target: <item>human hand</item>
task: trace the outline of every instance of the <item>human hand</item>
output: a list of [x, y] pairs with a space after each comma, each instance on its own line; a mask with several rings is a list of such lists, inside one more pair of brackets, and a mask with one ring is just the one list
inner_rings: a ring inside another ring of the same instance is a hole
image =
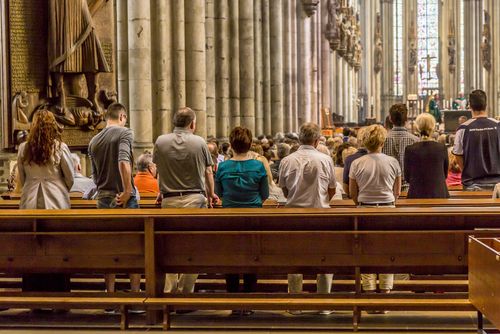
[[131, 197], [131, 193], [129, 192], [121, 192], [116, 195], [116, 203], [117, 207], [121, 207], [119, 206], [125, 207]]

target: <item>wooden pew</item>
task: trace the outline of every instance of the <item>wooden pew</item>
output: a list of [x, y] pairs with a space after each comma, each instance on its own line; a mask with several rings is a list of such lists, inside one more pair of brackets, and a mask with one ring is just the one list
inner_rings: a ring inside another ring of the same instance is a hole
[[[422, 309], [435, 310], [441, 307], [449, 309], [472, 310], [466, 295], [454, 295], [425, 296], [405, 295], [373, 296], [373, 302], [366, 301], [367, 295], [362, 294], [359, 279], [360, 272], [400, 272], [450, 274], [467, 272], [467, 235], [474, 234], [479, 236], [491, 233], [487, 230], [475, 231], [475, 228], [490, 229], [500, 227], [500, 208], [484, 208], [479, 212], [473, 208], [412, 208], [378, 209], [340, 208], [335, 210], [325, 209], [233, 209], [95, 210], [0, 210], [0, 272], [15, 273], [38, 272], [96, 273], [103, 272], [129, 273], [146, 272], [146, 298], [143, 304], [168, 310], [179, 308], [232, 308], [232, 298], [244, 298], [246, 305], [269, 309], [289, 309], [292, 298], [294, 307], [306, 309], [338, 305], [334, 298], [353, 299], [348, 305], [354, 311], [353, 324], [357, 326], [361, 310], [374, 308], [391, 309]], [[162, 295], [164, 272], [202, 272], [211, 273], [250, 272], [266, 274], [306, 273], [313, 274], [320, 272], [356, 274], [356, 293], [345, 296], [330, 295], [317, 297], [331, 299], [330, 304], [326, 302], [307, 304], [312, 296], [266, 295], [267, 304], [258, 300], [259, 296], [235, 296], [225, 294], [219, 297], [200, 295], [187, 296]], [[166, 328], [170, 324], [167, 311]]]
[[484, 314], [500, 331], [500, 230], [497, 238], [480, 238], [470, 237], [469, 242], [469, 283], [470, 299], [472, 303], [477, 309], [479, 314], [478, 329], [480, 333], [483, 332], [482, 315]]

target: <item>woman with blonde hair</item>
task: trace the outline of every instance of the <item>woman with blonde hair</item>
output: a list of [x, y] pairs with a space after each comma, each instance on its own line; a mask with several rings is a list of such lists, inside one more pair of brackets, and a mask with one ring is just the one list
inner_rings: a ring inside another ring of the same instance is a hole
[[404, 158], [404, 175], [405, 179], [409, 184], [408, 198], [448, 198], [449, 194], [446, 183], [449, 162], [447, 149], [445, 145], [434, 141], [431, 137], [434, 131], [436, 122], [433, 116], [427, 113], [419, 115], [416, 120], [417, 129], [421, 137], [421, 141], [406, 147]]
[[[19, 182], [22, 192], [20, 203], [20, 209], [70, 209], [69, 191], [73, 184], [74, 179], [73, 172], [73, 164], [69, 148], [62, 142], [61, 131], [54, 116], [50, 111], [42, 109], [36, 113], [31, 128], [27, 141], [19, 146], [18, 163], [17, 161]], [[69, 290], [69, 276], [61, 274], [37, 274], [23, 275], [23, 291], [62, 291]]]
[[[352, 162], [349, 173], [349, 192], [351, 197], [359, 207], [394, 207], [401, 190], [401, 171], [398, 160], [382, 153], [382, 149], [387, 136], [387, 132], [385, 128], [380, 125], [371, 125], [365, 129], [361, 141], [369, 153], [358, 158]], [[377, 288], [377, 274], [362, 274], [362, 280], [363, 290], [367, 292], [374, 292]], [[383, 293], [388, 293], [393, 287], [394, 274], [379, 274], [379, 290]]]

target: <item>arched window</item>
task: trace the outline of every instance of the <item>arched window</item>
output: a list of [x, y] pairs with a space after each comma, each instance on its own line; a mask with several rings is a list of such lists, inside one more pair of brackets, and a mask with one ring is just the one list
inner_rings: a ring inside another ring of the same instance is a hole
[[438, 69], [437, 66], [439, 63], [439, 0], [417, 0], [417, 20], [418, 42], [418, 61], [419, 93], [422, 95], [428, 95], [430, 91], [439, 89]]
[[403, 0], [394, 0], [394, 24], [393, 28], [394, 46], [394, 96], [403, 96], [403, 30]]

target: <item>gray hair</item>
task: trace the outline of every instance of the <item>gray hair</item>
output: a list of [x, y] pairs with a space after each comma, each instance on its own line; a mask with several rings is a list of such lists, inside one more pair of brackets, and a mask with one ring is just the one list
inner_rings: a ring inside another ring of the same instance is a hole
[[183, 128], [187, 128], [196, 118], [196, 114], [195, 113], [191, 108], [187, 107], [179, 109], [175, 112], [173, 119], [173, 123], [175, 127]]
[[280, 160], [284, 158], [289, 155], [291, 147], [291, 146], [285, 143], [279, 143], [277, 147], [277, 153], [278, 157]]
[[146, 153], [144, 153], [139, 156], [136, 163], [137, 165], [137, 169], [138, 171], [143, 172], [147, 171], [149, 166], [152, 162], [152, 154], [148, 152]]
[[299, 142], [304, 145], [313, 145], [315, 141], [319, 139], [321, 135], [319, 126], [317, 124], [313, 123], [305, 123], [300, 127], [299, 136]]

